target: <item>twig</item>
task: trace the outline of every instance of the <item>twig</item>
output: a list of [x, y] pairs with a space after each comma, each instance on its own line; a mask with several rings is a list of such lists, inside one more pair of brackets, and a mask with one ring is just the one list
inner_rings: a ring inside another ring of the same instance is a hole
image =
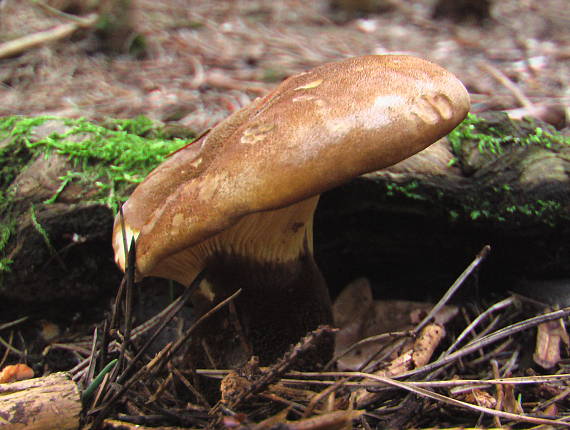
[[[97, 345], [99, 342], [98, 327], [94, 327], [93, 337], [91, 351], [90, 355], [88, 358], [88, 364], [83, 380], [83, 387], [88, 386], [92, 381], [95, 372], [95, 368], [97, 353]], [[74, 369], [78, 367], [76, 366]]]
[[[244, 390], [239, 392], [237, 396], [225, 405], [229, 408], [232, 409], [251, 398], [256, 394], [263, 390], [270, 384], [278, 380], [308, 349], [312, 348], [321, 337], [329, 335], [335, 330], [332, 327], [323, 325], [309, 333], [295, 345], [260, 377], [255, 380]], [[218, 408], [214, 407], [212, 412], [217, 412]]]
[[434, 317], [447, 303], [477, 266], [487, 257], [491, 249], [490, 245], [485, 245], [470, 264], [456, 280], [439, 301], [431, 310], [425, 318], [414, 328], [413, 332], [416, 336]]
[[403, 347], [408, 341], [411, 337], [411, 334], [409, 338], [403, 337], [391, 342], [388, 346], [381, 348], [362, 364], [358, 370], [366, 372], [372, 372], [373, 370], [378, 368], [380, 364], [384, 363], [387, 359], [400, 351], [401, 352]]
[[[187, 330], [185, 334], [174, 343], [167, 347], [164, 356], [165, 358], [152, 369], [151, 376], [156, 375], [161, 369], [163, 365], [167, 363], [183, 344], [187, 342], [190, 337], [197, 328], [204, 321], [237, 298], [243, 290], [240, 288], [230, 296], [218, 303], [207, 312], [196, 320], [191, 327]], [[199, 282], [194, 281], [198, 286]]]
[[53, 7], [39, 0], [30, 0], [32, 4], [33, 4], [39, 7], [50, 14], [70, 21], [76, 24], [81, 27], [90, 27], [92, 24], [88, 21], [89, 16], [85, 17], [81, 17], [76, 15], [69, 14]]
[[24, 357], [26, 354], [26, 352], [24, 351], [19, 350], [13, 346], [8, 342], [5, 340], [0, 336], [0, 344], [1, 344], [8, 350], [20, 356], [20, 357]]
[[[8, 357], [10, 353], [10, 349], [6, 347], [3, 355], [1, 359], [0, 360], [0, 367], [1, 369], [8, 358]], [[14, 332], [12, 330], [10, 333], [10, 337], [8, 341], [8, 345], [11, 345], [13, 341], [14, 336]], [[0, 338], [1, 340], [1, 336]]]
[[[118, 372], [125, 367], [127, 360], [126, 356], [127, 348], [131, 342], [131, 338], [130, 338], [133, 320], [132, 315], [132, 304], [134, 291], [134, 283], [136, 268], [136, 253], [135, 238], [133, 237], [130, 244], [130, 248], [128, 248], [128, 259], [126, 263], [125, 275], [126, 283], [125, 281], [124, 318], [123, 337], [120, 350], [118, 363], [113, 369], [112, 367], [111, 377], [113, 381], [117, 379]], [[124, 371], [122, 375], [126, 374]]]
[[349, 353], [363, 345], [374, 342], [378, 342], [390, 338], [396, 338], [410, 335], [410, 331], [400, 331], [394, 332], [382, 333], [378, 335], [371, 336], [360, 340], [354, 343], [350, 346], [333, 357], [324, 367], [325, 370], [331, 368], [335, 362]]
[[506, 337], [539, 325], [541, 323], [570, 316], [570, 307], [564, 309], [537, 316], [508, 326], [478, 340], [471, 342], [461, 349], [434, 362], [410, 371], [398, 376], [398, 378], [408, 377], [429, 372], [436, 369], [449, 364], [459, 358], [472, 353], [481, 348], [485, 347]]
[[[497, 400], [495, 408], [497, 410], [501, 410], [503, 404], [504, 398], [504, 390], [502, 384], [496, 384], [496, 391], [497, 395], [496, 396]], [[493, 373], [493, 377], [496, 379], [500, 378], [500, 374], [499, 370], [498, 363], [494, 358], [490, 362], [492, 369]], [[502, 427], [499, 416], [494, 416], [493, 421], [496, 427], [498, 428]]]
[[483, 320], [492, 313], [498, 310], [500, 310], [512, 305], [515, 301], [513, 297], [509, 297], [493, 305], [486, 310], [482, 313], [469, 324], [458, 337], [454, 343], [441, 355], [446, 356], [456, 350], [459, 345], [467, 335], [475, 329], [479, 324]]
[[319, 393], [318, 393], [312, 397], [302, 416], [304, 418], [310, 417], [313, 413], [313, 411], [319, 402], [346, 384], [350, 379], [350, 377], [347, 377], [335, 382], [327, 388]]
[[199, 285], [203, 278], [203, 273], [200, 273], [190, 287], [186, 288], [183, 294], [176, 299], [173, 303], [174, 306], [169, 306], [169, 312], [165, 315], [163, 320], [159, 326], [151, 336], [150, 336], [131, 361], [117, 382], [121, 383], [131, 370], [143, 354], [149, 347], [172, 319], [183, 307]]
[[555, 403], [563, 400], [570, 395], [570, 387], [568, 387], [558, 394], [550, 399], [546, 401], [540, 403], [534, 408], [533, 408], [532, 412], [537, 412], [545, 409], [549, 406]]
[[91, 27], [98, 21], [98, 14], [93, 13], [83, 18], [82, 23], [68, 23], [60, 25], [51, 29], [24, 36], [17, 39], [0, 44], [0, 58], [12, 56], [33, 48], [55, 41], [62, 39], [70, 35], [80, 28]]
[[516, 421], [528, 422], [536, 424], [541, 424], [558, 425], [566, 427], [570, 427], [570, 423], [560, 420], [553, 420], [528, 416], [500, 411], [495, 410], [481, 406], [472, 404], [448, 397], [441, 394], [430, 391], [420, 387], [411, 385], [408, 383], [377, 375], [358, 372], [353, 372], [364, 378], [369, 378], [387, 385], [399, 388], [415, 394], [422, 397], [425, 397], [451, 405], [498, 417]]
[[[97, 415], [90, 429], [95, 430], [99, 428], [117, 399], [124, 395], [133, 384], [142, 380], [143, 378], [155, 376], [177, 351], [188, 339], [201, 323], [215, 313], [232, 301], [243, 291], [240, 289], [233, 294], [216, 305], [206, 313], [196, 320], [190, 328], [186, 332], [183, 337], [173, 344], [171, 343], [166, 346], [159, 353], [156, 358], [133, 374], [134, 375], [121, 386], [116, 386], [114, 393], [110, 391], [107, 396], [109, 400], [97, 411]], [[194, 283], [199, 284], [195, 279]], [[89, 411], [93, 413], [96, 411]]]
[[22, 317], [13, 321], [1, 324], [0, 325], [0, 331], [14, 326], [26, 321], [29, 317], [27, 316], [23, 316], [25, 317]]
[[511, 338], [507, 339], [492, 350], [476, 358], [469, 362], [469, 366], [476, 366], [480, 364], [485, 363], [492, 359], [506, 350], [510, 346], [511, 346], [515, 339]]
[[512, 93], [516, 100], [524, 107], [528, 108], [532, 108], [533, 104], [520, 89], [520, 88], [501, 71], [491, 64], [487, 62], [480, 62], [478, 65], [479, 68], [488, 73]]
[[[467, 385], [478, 385], [483, 386], [495, 384], [509, 385], [524, 384], [537, 384], [570, 380], [570, 374], [556, 374], [554, 375], [539, 375], [523, 377], [512, 377], [493, 379], [480, 380], [474, 379], [458, 379], [438, 381], [407, 381], [406, 383], [414, 386], [425, 387], [443, 388]], [[352, 372], [348, 371], [340, 372], [312, 372], [290, 371], [285, 374], [286, 377], [279, 381], [285, 384], [302, 384], [331, 385], [337, 382], [333, 380], [316, 380], [310, 378], [354, 378], [359, 377], [359, 372]], [[223, 378], [230, 370], [204, 369], [197, 369], [196, 374], [219, 379]], [[363, 386], [361, 382], [348, 382], [347, 385], [356, 385]], [[289, 379], [302, 377], [307, 379]], [[375, 383], [373, 386], [378, 387]]]
[[173, 367], [172, 371], [175, 376], [181, 381], [196, 398], [200, 404], [206, 408], [211, 408], [211, 406], [205, 398], [178, 369], [174, 368]]

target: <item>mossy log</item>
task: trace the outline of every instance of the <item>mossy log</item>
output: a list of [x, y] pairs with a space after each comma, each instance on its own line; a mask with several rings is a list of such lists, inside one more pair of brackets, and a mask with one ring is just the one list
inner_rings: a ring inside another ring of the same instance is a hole
[[111, 245], [112, 224], [117, 208], [139, 181], [167, 155], [188, 142], [183, 139], [170, 137], [164, 129], [158, 128], [148, 119], [118, 120], [96, 125], [83, 120], [66, 120], [51, 118], [24, 118], [13, 117], [0, 120], [0, 297], [5, 305], [1, 311], [3, 320], [21, 317], [23, 310], [28, 316], [38, 310], [47, 318], [61, 315], [61, 310], [81, 310], [73, 304], [88, 303], [91, 310], [98, 301], [104, 308], [120, 282], [122, 275], [115, 265]]
[[318, 262], [333, 290], [337, 290], [356, 277], [369, 276], [378, 296], [410, 299], [425, 298], [437, 300], [486, 243], [491, 245], [492, 251], [471, 286], [463, 289], [468, 297], [516, 289], [523, 280], [541, 280], [570, 277], [570, 178], [570, 140], [546, 125], [532, 120], [512, 121], [501, 112], [481, 118], [471, 117], [445, 139], [412, 158], [388, 169], [364, 176], [323, 196], [317, 210], [315, 225]]
[[[570, 160], [570, 142], [544, 125], [528, 121], [511, 122], [504, 114], [485, 119], [470, 119], [447, 139], [436, 144], [426, 151], [392, 168], [367, 175], [323, 195], [316, 214], [315, 243], [317, 260], [334, 293], [354, 278], [367, 275], [377, 287], [377, 295], [404, 298], [437, 297], [467, 265], [483, 245], [490, 244], [493, 250], [481, 273], [487, 289], [510, 288], [518, 279], [570, 276], [569, 184]], [[116, 289], [122, 275], [114, 264], [110, 240], [114, 213], [108, 196], [99, 195], [111, 181], [85, 175], [88, 166], [106, 166], [110, 173], [126, 162], [91, 159], [79, 164], [61, 150], [36, 152], [14, 146], [8, 136], [0, 146], [13, 145], [2, 153], [2, 228], [10, 234], [2, 234], [0, 263], [4, 264], [0, 296], [6, 303], [13, 301], [49, 309], [46, 303], [68, 304], [72, 301], [83, 300], [89, 303]], [[32, 144], [53, 135], [55, 125], [49, 122], [26, 137]], [[161, 159], [146, 155], [134, 164], [146, 162], [144, 169], [124, 176], [142, 176]], [[65, 138], [89, 142], [89, 135], [103, 132], [86, 130]], [[125, 197], [134, 184], [127, 182], [123, 189], [112, 191], [118, 200]], [[151, 136], [156, 132], [150, 127], [137, 134]], [[167, 139], [149, 153], [165, 149]], [[135, 149], [121, 149], [126, 153]]]
[[65, 430], [79, 429], [80, 414], [82, 407], [79, 390], [68, 374], [61, 372], [44, 377], [35, 378], [7, 384], [0, 384], [0, 428], [7, 430], [48, 430], [52, 429]]

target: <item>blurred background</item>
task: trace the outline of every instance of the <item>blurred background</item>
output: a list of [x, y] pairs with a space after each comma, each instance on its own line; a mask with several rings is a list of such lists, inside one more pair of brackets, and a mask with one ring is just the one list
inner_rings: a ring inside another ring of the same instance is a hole
[[278, 0], [271, 1], [239, 0], [0, 0], [0, 115], [22, 114], [31, 115], [47, 114], [98, 119], [106, 116], [127, 117], [144, 114], [156, 120], [184, 125], [198, 133], [269, 90], [286, 77], [322, 63], [363, 54], [405, 53], [433, 60], [457, 74], [472, 94], [474, 111], [520, 109], [529, 103], [548, 109], [549, 121], [561, 129], [565, 126], [563, 109], [569, 105], [570, 33], [570, 10], [567, 0]]

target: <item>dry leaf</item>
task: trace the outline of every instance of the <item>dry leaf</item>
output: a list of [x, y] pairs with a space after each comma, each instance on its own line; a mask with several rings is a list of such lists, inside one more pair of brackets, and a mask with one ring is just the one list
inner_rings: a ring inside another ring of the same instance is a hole
[[308, 403], [315, 394], [315, 392], [307, 389], [293, 387], [287, 386], [280, 382], [270, 385], [265, 393], [273, 394], [295, 402], [304, 403]]
[[40, 334], [43, 340], [47, 342], [50, 342], [57, 338], [61, 333], [59, 326], [52, 322], [45, 320], [40, 320], [40, 330], [41, 328]]
[[[428, 324], [420, 333], [410, 349], [404, 349], [388, 366], [373, 374], [383, 376], [394, 377], [413, 369], [424, 365], [428, 363], [434, 351], [445, 336], [445, 329], [441, 326], [437, 324]], [[377, 393], [371, 393], [364, 389], [361, 389], [355, 392], [354, 397], [357, 405], [366, 405], [375, 399]]]
[[290, 408], [288, 408], [265, 420], [254, 426], [253, 430], [263, 430], [271, 428], [280, 428], [288, 430], [348, 430], [352, 428], [352, 421], [360, 417], [365, 411], [351, 410], [340, 410], [308, 418], [295, 421], [291, 421], [285, 420]]
[[291, 408], [287, 408], [274, 415], [260, 422], [254, 426], [254, 430], [262, 430], [280, 427], [287, 422], [286, 418]]
[[474, 389], [457, 396], [456, 398], [465, 402], [485, 407], [490, 409], [494, 409], [497, 404], [496, 398], [489, 393], [480, 389]]
[[350, 324], [357, 319], [359, 319], [367, 314], [373, 303], [371, 287], [367, 278], [360, 278], [353, 281], [345, 287], [336, 299], [333, 305], [333, 314], [335, 326], [341, 329]]
[[[340, 330], [336, 333], [335, 340], [335, 355], [339, 354], [352, 345], [365, 337], [364, 331], [367, 319], [373, 318], [373, 304], [372, 293], [369, 281], [365, 278], [359, 278], [346, 286], [337, 298], [333, 305], [333, 315], [335, 326]], [[366, 360], [369, 355], [369, 348], [364, 347], [356, 350], [350, 354], [338, 360], [338, 367], [342, 370], [353, 370], [357, 368]]]
[[503, 386], [504, 398], [501, 406], [501, 410], [512, 413], [519, 414], [523, 414], [524, 412], [522, 406], [516, 398], [514, 390], [515, 390], [515, 385], [510, 385], [508, 384]]
[[[340, 329], [336, 336], [335, 343], [335, 355], [339, 355], [360, 340], [386, 333], [410, 330], [429, 313], [434, 305], [427, 303], [397, 300], [383, 301], [372, 301], [372, 294], [369, 283], [366, 279], [362, 278], [353, 282], [346, 287], [335, 302], [333, 309], [335, 323]], [[349, 353], [337, 360], [337, 367], [342, 370], [357, 370], [385, 345], [393, 340], [391, 337], [381, 341], [376, 340], [360, 345]], [[391, 363], [386, 371], [389, 374], [400, 374], [414, 367], [405, 353], [407, 348], [403, 348], [400, 356]], [[435, 315], [435, 322], [443, 325], [458, 313], [458, 309], [453, 306], [445, 306]], [[429, 342], [425, 345], [417, 344], [415, 348], [423, 351]], [[431, 356], [428, 346], [426, 355]], [[424, 358], [419, 357], [417, 362], [421, 362]]]
[[337, 411], [297, 421], [291, 421], [287, 423], [290, 430], [348, 430], [352, 428], [352, 421], [360, 417], [365, 411], [353, 410], [346, 410], [344, 411]]

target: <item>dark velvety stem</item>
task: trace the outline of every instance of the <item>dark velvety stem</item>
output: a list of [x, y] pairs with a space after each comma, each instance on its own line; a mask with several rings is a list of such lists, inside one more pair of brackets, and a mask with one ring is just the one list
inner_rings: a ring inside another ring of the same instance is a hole
[[[306, 253], [297, 260], [284, 263], [260, 263], [247, 258], [225, 255], [220, 255], [211, 258], [205, 272], [205, 281], [213, 287], [216, 293], [215, 302], [220, 301], [242, 287], [242, 293], [235, 301], [234, 314], [228, 309], [204, 324], [201, 334], [204, 338], [207, 349], [218, 367], [232, 367], [243, 364], [249, 357], [251, 353], [260, 357], [261, 364], [271, 364], [310, 331], [322, 324], [332, 324], [331, 302], [325, 282], [310, 253]], [[324, 345], [320, 345], [305, 362], [304, 368], [311, 367], [315, 368], [329, 359], [333, 350], [332, 338]], [[204, 310], [212, 304], [199, 303], [199, 299], [196, 304]]]

